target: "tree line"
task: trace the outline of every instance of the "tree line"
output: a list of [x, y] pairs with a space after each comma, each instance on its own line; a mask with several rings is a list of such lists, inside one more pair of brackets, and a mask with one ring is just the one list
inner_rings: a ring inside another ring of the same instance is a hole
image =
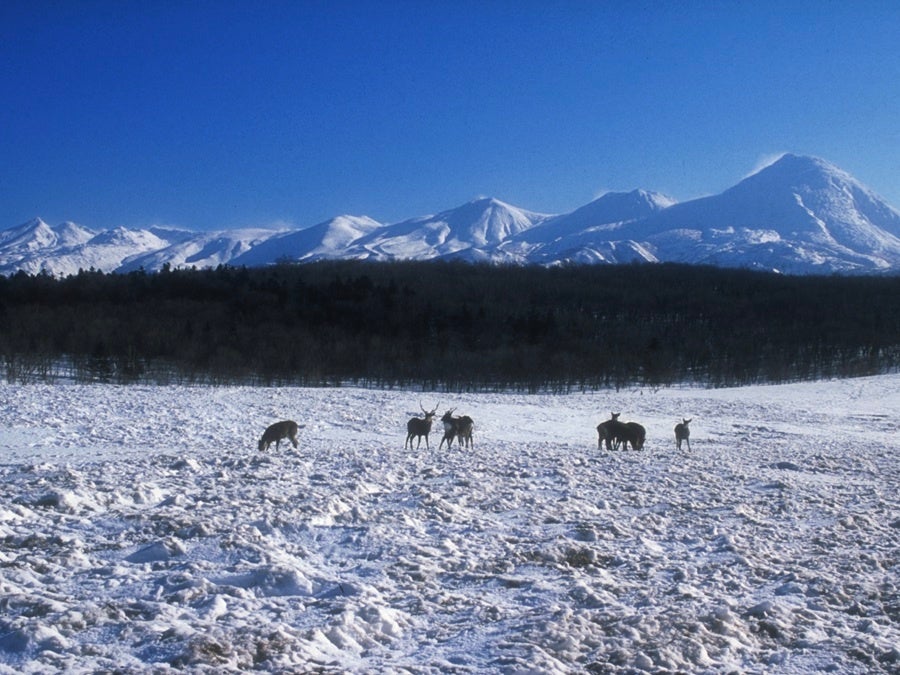
[[460, 391], [507, 388], [530, 391], [691, 384], [714, 387], [864, 375], [896, 371], [900, 362], [900, 277], [785, 276], [753, 271], [670, 264], [637, 264], [621, 266], [500, 266], [441, 261], [379, 263], [355, 261], [331, 261], [300, 265], [280, 264], [265, 268], [167, 269], [157, 273], [106, 274], [92, 269], [59, 279], [48, 274], [0, 276], [0, 353], [7, 382], [25, 382], [69, 378], [80, 382], [339, 385], [414, 387]]

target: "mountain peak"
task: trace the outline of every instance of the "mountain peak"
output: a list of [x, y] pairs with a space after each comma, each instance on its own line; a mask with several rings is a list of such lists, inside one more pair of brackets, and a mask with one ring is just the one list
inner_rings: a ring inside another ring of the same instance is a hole
[[499, 243], [509, 237], [532, 227], [536, 221], [541, 220], [544, 216], [529, 212], [492, 197], [486, 197], [473, 200], [464, 205], [439, 214], [433, 217], [433, 221], [443, 223], [448, 229], [444, 240], [472, 241], [477, 246]]
[[900, 215], [870, 190], [844, 171], [820, 158], [786, 153], [772, 163], [719, 194], [676, 205], [629, 227], [627, 238], [651, 243], [659, 251], [666, 250], [661, 259], [697, 262], [711, 261], [729, 266], [751, 266], [759, 264], [783, 270], [808, 272], [882, 270], [897, 266], [900, 259]]
[[840, 171], [835, 165], [820, 157], [809, 155], [802, 155], [788, 152], [784, 154], [772, 164], [802, 169], [815, 169], [833, 171]]
[[39, 217], [35, 217], [18, 226], [6, 231], [10, 233], [15, 232], [17, 237], [38, 232], [52, 232], [51, 226]]
[[458, 207], [445, 211], [438, 215], [441, 217], [459, 215], [466, 218], [479, 214], [504, 213], [504, 212], [515, 213], [522, 212], [522, 210], [498, 199], [493, 197], [479, 197], [468, 202]]
[[595, 202], [603, 201], [609, 204], [615, 204], [623, 207], [627, 205], [639, 210], [646, 210], [650, 212], [659, 211], [675, 204], [676, 200], [658, 192], [641, 189], [635, 189], [629, 192], [609, 192], [601, 196]]
[[755, 183], [759, 182], [785, 184], [802, 184], [824, 186], [836, 180], [850, 183], [859, 184], [853, 177], [829, 162], [818, 157], [786, 153], [774, 161], [748, 176], [735, 187], [739, 186], [746, 182]]
[[[663, 210], [676, 203], [673, 199], [659, 193], [636, 188], [630, 192], [608, 192], [572, 212], [549, 219], [544, 223], [522, 234], [520, 239], [530, 243], [553, 242], [557, 248], [569, 246], [582, 245], [585, 231], [612, 231], [626, 223], [633, 222], [650, 216]], [[565, 241], [573, 236], [576, 241]]]
[[56, 242], [57, 237], [52, 228], [38, 216], [18, 226], [11, 228], [0, 233], [0, 243], [13, 246], [20, 246], [30, 251], [40, 250], [53, 246]]
[[49, 227], [49, 225], [39, 217], [34, 217], [21, 225], [19, 229], [34, 229], [41, 226], [45, 227]]

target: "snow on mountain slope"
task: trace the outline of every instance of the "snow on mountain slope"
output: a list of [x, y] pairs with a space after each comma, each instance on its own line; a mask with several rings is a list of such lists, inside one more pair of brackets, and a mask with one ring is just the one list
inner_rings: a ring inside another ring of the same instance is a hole
[[630, 262], [634, 260], [655, 261], [654, 256], [635, 242], [615, 242], [615, 232], [625, 224], [644, 218], [671, 206], [676, 202], [663, 194], [638, 189], [630, 192], [609, 192], [588, 204], [570, 213], [553, 217], [501, 243], [500, 248], [510, 254], [531, 262], [615, 263]]
[[347, 257], [379, 259], [426, 259], [440, 257], [464, 257], [472, 248], [485, 252], [512, 236], [529, 229], [550, 216], [520, 209], [495, 199], [487, 198], [473, 201], [460, 207], [429, 216], [411, 219], [375, 231], [357, 241], [348, 250]]
[[245, 228], [214, 232], [192, 233], [190, 237], [184, 238], [176, 236], [175, 241], [163, 247], [132, 256], [124, 260], [116, 271], [127, 272], [143, 268], [148, 271], [158, 271], [168, 264], [174, 267], [188, 267], [207, 268], [229, 263], [254, 249], [280, 233], [276, 230], [257, 228]]
[[52, 228], [57, 238], [57, 245], [61, 247], [68, 247], [83, 244], [90, 240], [96, 233], [70, 221], [66, 221]]
[[75, 274], [80, 269], [94, 269], [106, 272], [117, 271], [124, 261], [134, 256], [146, 252], [158, 250], [169, 243], [147, 230], [133, 230], [120, 227], [112, 230], [101, 232], [86, 242], [63, 250], [57, 255], [46, 261], [45, 268], [50, 272], [57, 275]]
[[570, 213], [556, 216], [520, 235], [517, 239], [533, 242], [545, 243], [571, 236], [577, 236], [585, 231], [602, 229], [611, 230], [624, 223], [635, 221], [649, 216], [675, 204], [675, 200], [659, 193], [637, 189], [630, 192], [609, 192]]
[[[900, 214], [867, 188], [847, 173], [822, 159], [786, 154], [777, 162], [749, 177], [727, 192], [745, 195], [757, 200], [764, 194], [770, 201], [774, 195], [789, 193], [794, 200], [786, 200], [792, 207], [795, 203], [813, 218], [819, 217], [831, 236], [856, 243], [858, 236], [865, 243], [874, 243], [867, 238], [872, 235], [871, 226], [877, 227], [895, 237], [900, 237]], [[788, 234], [782, 228], [782, 235]], [[810, 230], [815, 234], [816, 228]]]
[[47, 262], [69, 248], [84, 244], [97, 234], [72, 222], [65, 222], [59, 225], [52, 227], [40, 219], [36, 218], [19, 226], [0, 232], [0, 274], [10, 274], [21, 269], [29, 273], [37, 273], [43, 268], [51, 269]]
[[70, 222], [65, 222], [53, 228], [38, 217], [19, 226], [0, 232], [0, 250], [16, 247], [34, 251], [49, 248], [71, 246], [86, 242], [97, 234]]
[[310, 262], [315, 260], [344, 257], [348, 246], [362, 237], [384, 227], [382, 224], [366, 216], [355, 216], [343, 215], [305, 229], [280, 233], [255, 246], [250, 250], [234, 259], [233, 265], [259, 266], [273, 263], [283, 260]]
[[801, 273], [826, 272], [880, 271], [900, 267], [900, 214], [851, 176], [821, 159], [787, 155], [721, 194], [674, 205], [659, 213], [621, 228], [620, 236], [647, 242], [659, 259], [693, 263], [756, 267]]
[[819, 158], [787, 155], [718, 195], [676, 204], [662, 194], [642, 190], [607, 194], [568, 214], [550, 215], [527, 211], [495, 199], [479, 199], [437, 214], [384, 225], [366, 217], [341, 216], [309, 228], [286, 231], [251, 229], [205, 233], [155, 228], [144, 230], [118, 229], [98, 234], [69, 222], [53, 228], [38, 219], [0, 233], [0, 275], [19, 271], [67, 274], [91, 267], [105, 271], [156, 270], [164, 266], [269, 265], [281, 260], [310, 261], [329, 258], [386, 260], [447, 258], [521, 264], [611, 264], [638, 261], [666, 261], [771, 270], [793, 273], [871, 273], [900, 272], [900, 213], [844, 171]]

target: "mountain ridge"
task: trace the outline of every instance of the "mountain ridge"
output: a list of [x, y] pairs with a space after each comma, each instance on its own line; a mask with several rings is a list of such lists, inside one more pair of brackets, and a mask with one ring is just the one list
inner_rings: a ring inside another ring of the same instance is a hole
[[526, 210], [492, 197], [477, 198], [455, 208], [386, 225], [366, 216], [342, 215], [306, 228], [287, 229], [244, 228], [206, 232], [156, 227], [141, 229], [116, 228], [98, 232], [68, 221], [53, 227], [38, 218], [0, 232], [0, 274], [46, 272], [60, 276], [91, 267], [108, 272], [155, 271], [165, 267], [208, 267], [222, 264], [259, 266], [283, 262], [311, 262], [324, 259], [396, 260], [457, 259], [504, 264], [618, 264], [630, 262], [675, 262], [749, 268], [800, 274], [823, 273], [875, 274], [900, 272], [900, 212], [846, 172], [818, 157], [787, 154], [718, 194], [679, 203], [658, 192], [641, 189], [608, 193], [566, 214], [547, 214]]

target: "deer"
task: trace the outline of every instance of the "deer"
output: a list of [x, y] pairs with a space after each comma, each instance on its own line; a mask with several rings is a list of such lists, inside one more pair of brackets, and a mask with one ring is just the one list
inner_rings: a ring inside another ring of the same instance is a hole
[[452, 442], [457, 432], [457, 428], [456, 419], [452, 418], [452, 414], [455, 410], [455, 408], [451, 408], [445, 412], [441, 419], [444, 427], [444, 435], [439, 445], [440, 450], [446, 440], [449, 448], [452, 444]]
[[601, 423], [597, 426], [598, 438], [598, 449], [602, 449], [602, 445], [605, 441], [607, 451], [611, 451], [614, 449], [618, 449], [619, 445], [618, 431], [625, 425], [617, 420], [621, 413], [611, 413], [611, 419]]
[[408, 445], [411, 450], [413, 437], [417, 437], [417, 450], [420, 446], [421, 442], [421, 437], [424, 436], [426, 440], [426, 447], [430, 449], [428, 438], [437, 409], [437, 406], [429, 412], [419, 402], [420, 408], [426, 417], [422, 418], [414, 417], [408, 421], [407, 426], [408, 433], [404, 447], [405, 449]]
[[674, 431], [677, 449], [681, 451], [682, 441], [687, 442], [687, 450], [690, 451], [691, 449], [689, 438], [690, 434], [689, 424], [692, 420], [692, 418], [683, 418], [681, 423], [676, 424]]
[[463, 445], [465, 441], [465, 447], [472, 448], [473, 444], [472, 436], [474, 428], [474, 422], [470, 416], [462, 416], [456, 419], [456, 433], [459, 445]]
[[631, 443], [633, 450], [642, 450], [643, 448], [646, 436], [646, 429], [641, 425], [635, 422], [629, 422], [624, 424], [619, 432], [619, 438], [623, 445], [623, 450], [627, 450], [628, 443]]
[[439, 450], [446, 440], [448, 447], [451, 447], [454, 437], [456, 437], [460, 446], [472, 447], [472, 434], [474, 427], [474, 422], [471, 417], [467, 416], [453, 417], [452, 414], [456, 408], [452, 408], [444, 413], [441, 419], [444, 427], [444, 435], [439, 446]]
[[298, 447], [297, 435], [298, 429], [306, 427], [303, 425], [299, 425], [293, 421], [288, 420], [275, 423], [266, 428], [258, 444], [258, 451], [267, 451], [273, 442], [276, 444], [276, 450], [278, 450], [281, 440], [286, 438], [290, 440], [294, 448]]

